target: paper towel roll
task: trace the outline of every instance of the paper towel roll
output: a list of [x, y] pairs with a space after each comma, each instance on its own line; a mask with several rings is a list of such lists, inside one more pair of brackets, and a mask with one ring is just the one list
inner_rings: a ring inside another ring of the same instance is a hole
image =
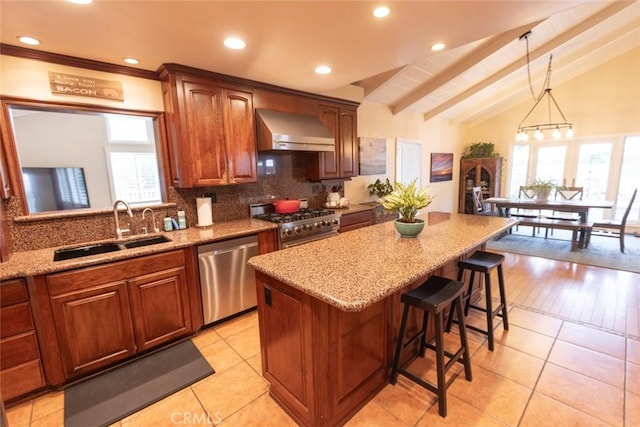
[[212, 201], [210, 197], [203, 197], [201, 198], [196, 198], [198, 223], [197, 226], [207, 226], [213, 224], [212, 219]]

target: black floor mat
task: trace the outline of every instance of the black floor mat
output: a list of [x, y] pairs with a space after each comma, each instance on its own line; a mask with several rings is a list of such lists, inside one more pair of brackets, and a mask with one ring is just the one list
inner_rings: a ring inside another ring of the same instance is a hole
[[190, 340], [178, 344], [72, 386], [65, 390], [65, 427], [81, 427], [104, 426], [111, 424], [196, 382], [215, 372]]

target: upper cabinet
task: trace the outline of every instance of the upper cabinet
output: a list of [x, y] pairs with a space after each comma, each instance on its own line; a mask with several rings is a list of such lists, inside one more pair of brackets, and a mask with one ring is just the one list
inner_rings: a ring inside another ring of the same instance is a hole
[[172, 72], [162, 67], [160, 74], [167, 117], [170, 168], [173, 185], [185, 188], [257, 182], [256, 159], [257, 154], [255, 132], [253, 97], [251, 91], [230, 84], [180, 72]]
[[357, 133], [357, 112], [356, 107], [335, 105], [321, 104], [319, 114], [320, 120], [330, 131], [336, 139], [335, 152], [326, 152], [320, 153], [317, 165], [311, 164], [309, 165], [307, 177], [311, 180], [319, 180], [348, 178], [357, 176], [358, 172], [358, 149], [356, 131]]

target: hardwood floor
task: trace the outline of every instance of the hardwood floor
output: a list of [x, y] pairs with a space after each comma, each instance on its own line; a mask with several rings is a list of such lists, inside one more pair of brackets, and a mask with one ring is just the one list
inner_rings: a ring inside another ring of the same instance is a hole
[[[467, 382], [460, 374], [448, 391], [448, 417], [440, 418], [435, 396], [401, 376], [396, 386], [388, 385], [348, 422], [347, 426], [419, 427], [424, 426], [509, 426], [517, 427], [594, 426], [632, 427], [640, 425], [640, 346], [638, 316], [640, 292], [640, 274], [505, 253], [505, 271], [510, 329], [504, 332], [501, 322], [496, 326], [496, 346], [493, 352], [488, 351], [484, 336], [471, 331], [469, 337], [472, 358], [473, 382]], [[113, 424], [122, 427], [161, 425], [294, 426], [293, 422], [268, 394], [268, 385], [262, 377], [257, 313], [255, 311], [201, 332], [193, 341], [215, 370], [215, 374]], [[64, 426], [64, 391], [58, 391], [34, 399], [8, 409], [9, 425], [15, 427]], [[433, 357], [424, 357], [412, 362], [409, 369], [417, 375], [433, 381], [435, 374]], [[457, 346], [458, 338], [453, 334], [446, 334], [445, 346]], [[470, 314], [469, 322], [485, 323], [482, 315]], [[461, 371], [459, 366], [450, 373], [456, 375]]]
[[518, 307], [630, 337], [640, 338], [640, 274], [534, 257], [505, 253], [506, 257], [504, 267], [508, 304]]

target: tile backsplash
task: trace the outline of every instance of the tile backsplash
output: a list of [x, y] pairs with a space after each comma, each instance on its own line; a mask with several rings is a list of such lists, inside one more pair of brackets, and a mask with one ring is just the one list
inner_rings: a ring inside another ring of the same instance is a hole
[[[158, 227], [162, 230], [162, 219], [168, 214], [176, 219], [178, 210], [185, 210], [189, 228], [197, 223], [196, 198], [211, 194], [216, 194], [216, 202], [212, 204], [212, 216], [215, 223], [249, 216], [249, 205], [266, 201], [271, 197], [280, 198], [307, 198], [310, 207], [318, 208], [325, 202], [328, 189], [334, 185], [344, 185], [342, 180], [319, 183], [306, 181], [306, 160], [310, 154], [290, 153], [269, 153], [258, 153], [258, 183], [184, 189], [170, 187], [168, 193], [168, 203], [153, 208]], [[22, 207], [20, 198], [12, 197], [7, 205], [9, 233], [14, 251], [34, 250], [48, 247], [70, 245], [91, 241], [110, 239], [114, 237], [114, 222], [112, 210], [80, 214], [70, 213], [21, 217]], [[144, 225], [151, 231], [151, 223], [142, 224], [141, 209], [134, 209], [134, 218], [120, 214], [121, 228], [128, 221], [134, 234], [140, 234]]]

